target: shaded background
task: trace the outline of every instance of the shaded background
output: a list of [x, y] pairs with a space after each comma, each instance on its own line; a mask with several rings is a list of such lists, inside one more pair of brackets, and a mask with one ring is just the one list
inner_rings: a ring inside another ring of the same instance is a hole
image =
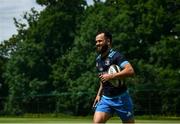
[[38, 6], [43, 6], [43, 10], [39, 11], [39, 9], [33, 8], [23, 14], [20, 18], [13, 18], [14, 24], [17, 30], [17, 34], [12, 35], [9, 39], [1, 41], [0, 49], [0, 115], [22, 115], [26, 113], [49, 113], [58, 114], [60, 113], [72, 115], [88, 115], [92, 114], [91, 107], [99, 86], [95, 64], [95, 59], [97, 55], [95, 51], [95, 35], [98, 30], [109, 30], [113, 35], [113, 48], [123, 53], [131, 63], [135, 69], [136, 75], [125, 80], [128, 86], [134, 102], [135, 108], [135, 115], [168, 115], [179, 116], [180, 112], [180, 98], [179, 94], [180, 80], [180, 42], [179, 38], [180, 34], [180, 5], [179, 1], [160, 0], [155, 1], [151, 0], [143, 1], [145, 0], [108, 0], [104, 1], [98, 0], [94, 0], [94, 4], [89, 4], [84, 0], [36, 0]]

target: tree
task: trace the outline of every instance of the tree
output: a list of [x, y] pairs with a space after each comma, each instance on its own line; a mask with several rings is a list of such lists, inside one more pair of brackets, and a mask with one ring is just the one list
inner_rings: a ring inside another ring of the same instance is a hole
[[[5, 62], [6, 68], [0, 68], [6, 72], [3, 73], [5, 82], [9, 87], [9, 91], [8, 100], [6, 104], [5, 110], [11, 113], [38, 112], [47, 112], [47, 111], [59, 113], [60, 112], [76, 115], [86, 115], [91, 113], [90, 111], [98, 86], [98, 79], [96, 75], [95, 62], [96, 55], [95, 50], [95, 35], [98, 30], [109, 30], [113, 35], [113, 48], [123, 52], [134, 68], [136, 73], [135, 77], [127, 79], [126, 82], [133, 97], [135, 104], [135, 113], [140, 114], [179, 114], [179, 105], [180, 101], [179, 97], [175, 97], [175, 93], [180, 93], [177, 89], [179, 85], [179, 67], [180, 59], [179, 50], [180, 46], [179, 41], [180, 34], [179, 1], [159, 0], [155, 2], [151, 0], [146, 1], [142, 0], [138, 1], [134, 0], [106, 0], [104, 3], [99, 0], [95, 0], [94, 5], [87, 6], [84, 0], [75, 0], [70, 2], [67, 0], [37, 0], [38, 3], [47, 7], [41, 13], [37, 13], [33, 8], [31, 12], [24, 15], [24, 19], [28, 21], [29, 29], [25, 24], [21, 23], [15, 19], [15, 24], [18, 30], [18, 34], [11, 39], [7, 43], [1, 51], [3, 55], [9, 56], [8, 63]], [[7, 51], [12, 51], [8, 55]], [[32, 109], [37, 104], [36, 109]]]
[[[56, 4], [52, 4], [48, 5], [43, 12], [39, 13], [32, 8], [31, 13], [27, 13], [22, 17], [28, 22], [29, 28], [22, 27], [26, 24], [22, 24], [15, 20], [15, 23], [18, 29], [18, 34], [20, 42], [18, 44], [15, 52], [12, 53], [12, 55], [7, 64], [5, 75], [7, 83], [9, 87], [9, 94], [8, 101], [4, 110], [10, 113], [14, 113], [19, 114], [30, 111], [31, 112], [37, 112], [37, 110], [29, 109], [30, 106], [40, 101], [42, 97], [36, 97], [51, 94], [54, 89], [52, 78], [50, 77], [52, 69], [52, 65], [56, 62], [57, 59], [62, 57], [65, 52], [70, 48], [74, 38], [77, 24], [78, 21], [80, 21], [80, 15], [82, 14], [84, 7], [84, 1], [78, 1], [69, 2], [65, 1], [56, 1]], [[44, 103], [39, 103], [42, 108], [44, 107], [44, 111], [43, 109], [42, 112], [46, 112], [46, 105], [50, 102], [52, 103], [56, 102], [49, 99], [45, 99]]]

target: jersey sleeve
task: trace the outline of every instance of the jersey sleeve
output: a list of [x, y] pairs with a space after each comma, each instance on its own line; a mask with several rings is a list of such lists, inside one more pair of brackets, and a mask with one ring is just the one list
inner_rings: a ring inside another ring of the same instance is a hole
[[127, 59], [126, 61], [126, 59], [123, 54], [122, 54], [118, 52], [117, 52], [114, 57], [115, 57], [115, 60], [118, 66], [123, 69], [125, 66], [125, 65], [129, 63]]

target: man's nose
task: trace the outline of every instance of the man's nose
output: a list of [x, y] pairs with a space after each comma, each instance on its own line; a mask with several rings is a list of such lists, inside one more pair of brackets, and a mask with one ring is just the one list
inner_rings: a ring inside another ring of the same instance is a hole
[[96, 45], [97, 46], [101, 43], [97, 42]]

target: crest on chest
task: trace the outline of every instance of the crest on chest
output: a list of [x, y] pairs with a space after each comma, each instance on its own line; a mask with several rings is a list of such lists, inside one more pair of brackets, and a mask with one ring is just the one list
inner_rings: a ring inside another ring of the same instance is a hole
[[110, 65], [110, 60], [111, 59], [107, 58], [105, 60], [105, 65], [108, 66]]
[[106, 59], [102, 61], [96, 62], [96, 66], [97, 68], [100, 72], [104, 71], [108, 70], [107, 69], [111, 64], [110, 58], [106, 58]]

